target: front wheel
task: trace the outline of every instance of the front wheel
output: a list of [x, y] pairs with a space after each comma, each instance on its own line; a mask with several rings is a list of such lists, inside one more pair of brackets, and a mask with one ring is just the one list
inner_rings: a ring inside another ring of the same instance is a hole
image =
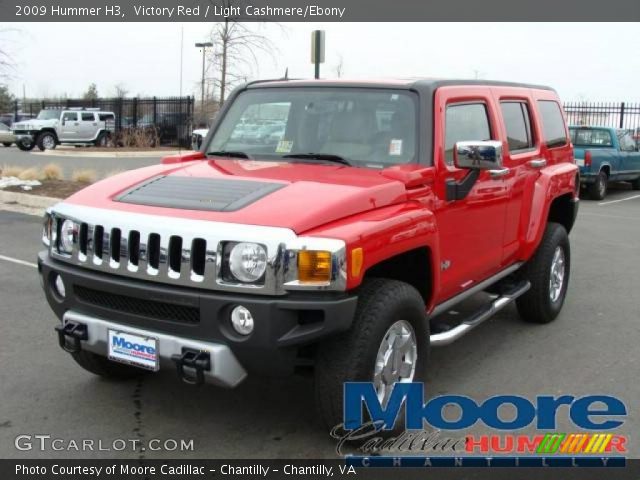
[[637, 178], [631, 182], [632, 189], [635, 190], [640, 190], [640, 177]]
[[43, 132], [38, 136], [36, 141], [38, 148], [42, 151], [55, 149], [57, 143], [56, 138], [54, 134], [50, 132]]
[[545, 233], [536, 253], [523, 268], [521, 275], [532, 284], [530, 290], [516, 300], [517, 309], [521, 317], [526, 321], [534, 323], [549, 323], [557, 317], [563, 305], [567, 291], [570, 273], [570, 247], [568, 235], [564, 226], [557, 223], [550, 222], [547, 226]]
[[601, 171], [597, 176], [594, 181], [590, 186], [589, 184], [588, 192], [591, 199], [596, 200], [600, 200], [604, 199], [607, 193], [608, 183], [608, 177], [605, 172]]
[[358, 293], [358, 304], [353, 324], [347, 332], [339, 334], [319, 345], [315, 371], [315, 394], [318, 413], [325, 426], [331, 429], [343, 422], [343, 386], [345, 382], [372, 382], [379, 401], [384, 405], [391, 393], [393, 385], [400, 382], [424, 381], [429, 349], [429, 326], [424, 301], [417, 290], [404, 282], [376, 278], [366, 280]]

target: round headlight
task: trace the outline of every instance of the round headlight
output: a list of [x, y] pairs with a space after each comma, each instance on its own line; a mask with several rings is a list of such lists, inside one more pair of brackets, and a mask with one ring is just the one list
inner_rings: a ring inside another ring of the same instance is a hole
[[258, 244], [243, 242], [234, 246], [231, 251], [229, 259], [229, 269], [235, 278], [243, 282], [254, 282], [260, 279], [265, 272], [267, 264], [267, 254], [265, 248]]
[[73, 250], [74, 237], [77, 233], [77, 225], [73, 221], [69, 220], [64, 220], [61, 227], [60, 232], [60, 236], [58, 244], [59, 251], [63, 253], [71, 254]]

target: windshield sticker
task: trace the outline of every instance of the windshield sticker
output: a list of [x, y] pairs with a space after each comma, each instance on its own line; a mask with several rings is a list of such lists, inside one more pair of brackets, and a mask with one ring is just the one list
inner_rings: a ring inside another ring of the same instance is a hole
[[276, 153], [289, 153], [292, 151], [293, 145], [293, 141], [285, 140], [280, 140], [277, 145], [276, 149]]
[[402, 139], [391, 139], [389, 146], [389, 155], [392, 156], [398, 156], [402, 155], [402, 143], [403, 143]]
[[238, 160], [236, 163], [245, 170], [250, 171], [285, 166], [289, 166], [289, 164], [285, 162], [264, 161], [248, 160]]

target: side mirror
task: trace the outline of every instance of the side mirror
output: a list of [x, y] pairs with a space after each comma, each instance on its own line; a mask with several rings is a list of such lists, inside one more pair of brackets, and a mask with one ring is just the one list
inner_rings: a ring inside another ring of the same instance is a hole
[[63, 125], [67, 124], [66, 123], [66, 119], [64, 118], [62, 118], [61, 123]]
[[490, 170], [502, 168], [502, 142], [491, 140], [489, 141], [464, 141], [456, 142], [454, 149], [454, 167], [461, 168], [479, 170]]

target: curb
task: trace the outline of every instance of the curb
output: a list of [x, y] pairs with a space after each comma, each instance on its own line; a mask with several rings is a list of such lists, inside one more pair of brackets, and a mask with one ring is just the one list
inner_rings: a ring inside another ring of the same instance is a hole
[[161, 150], [155, 151], [151, 150], [147, 151], [117, 152], [92, 152], [85, 149], [75, 148], [68, 150], [63, 149], [47, 150], [40, 152], [31, 152], [33, 155], [40, 156], [88, 157], [99, 158], [140, 158], [161, 157], [173, 155], [193, 153], [193, 150]]
[[43, 210], [63, 200], [61, 198], [49, 197], [24, 193], [0, 191], [0, 204], [18, 204], [18, 205], [34, 209], [41, 209]]

